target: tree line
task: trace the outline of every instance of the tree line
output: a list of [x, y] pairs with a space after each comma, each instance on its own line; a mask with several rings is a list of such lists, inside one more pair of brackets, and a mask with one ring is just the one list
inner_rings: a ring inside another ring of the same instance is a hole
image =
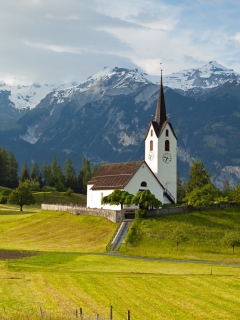
[[73, 166], [70, 158], [67, 159], [63, 168], [57, 160], [56, 156], [53, 156], [51, 164], [48, 164], [44, 161], [41, 169], [35, 161], [30, 169], [26, 161], [19, 175], [19, 165], [12, 151], [7, 152], [4, 147], [0, 147], [0, 186], [1, 186], [13, 189], [17, 188], [20, 184], [27, 180], [31, 182], [31, 188], [33, 191], [46, 190], [65, 191], [70, 188], [76, 193], [87, 194], [87, 182], [98, 169], [97, 164], [91, 165], [89, 160], [83, 157], [82, 160], [82, 167], [77, 175]]
[[190, 167], [189, 176], [189, 182], [182, 182], [179, 175], [178, 178], [178, 184], [177, 188], [178, 194], [178, 203], [183, 203], [189, 206], [195, 207], [200, 209], [209, 206], [214, 203], [223, 204], [231, 201], [235, 202], [240, 203], [240, 183], [232, 189], [228, 180], [225, 180], [222, 190], [219, 190], [211, 181], [211, 177], [204, 165], [202, 161], [197, 160], [192, 163]]

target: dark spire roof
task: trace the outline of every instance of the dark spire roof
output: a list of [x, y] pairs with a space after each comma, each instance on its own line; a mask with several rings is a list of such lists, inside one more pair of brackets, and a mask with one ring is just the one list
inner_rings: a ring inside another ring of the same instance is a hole
[[164, 93], [163, 89], [162, 76], [162, 69], [161, 72], [161, 76], [160, 87], [159, 92], [157, 105], [156, 112], [155, 120], [158, 124], [160, 131], [165, 121], [167, 121], [167, 117], [165, 105]]

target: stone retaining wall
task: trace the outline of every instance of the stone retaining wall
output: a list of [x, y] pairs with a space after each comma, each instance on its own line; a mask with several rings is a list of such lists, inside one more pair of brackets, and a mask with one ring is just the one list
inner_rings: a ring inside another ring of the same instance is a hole
[[75, 214], [79, 215], [81, 214], [86, 215], [99, 216], [104, 217], [111, 221], [115, 223], [117, 222], [121, 222], [123, 219], [124, 212], [122, 211], [111, 210], [87, 208], [82, 206], [72, 205], [51, 204], [41, 204], [41, 209], [43, 210], [64, 211]]
[[189, 208], [186, 206], [180, 206], [178, 207], [171, 207], [159, 209], [156, 209], [147, 211], [147, 217], [157, 216], [162, 215], [173, 214], [180, 213], [189, 212]]

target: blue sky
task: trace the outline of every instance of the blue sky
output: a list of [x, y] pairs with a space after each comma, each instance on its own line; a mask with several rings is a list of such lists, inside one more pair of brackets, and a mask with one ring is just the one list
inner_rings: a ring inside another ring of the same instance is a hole
[[221, 64], [240, 73], [240, 4], [239, 0], [139, 0], [9, 0], [0, 2], [0, 35], [1, 39], [0, 60], [0, 80], [10, 83], [30, 84], [34, 82], [47, 83], [61, 83], [65, 81], [83, 81], [89, 76], [101, 70], [104, 66], [115, 67], [137, 68], [150, 74], [159, 74], [160, 70], [159, 62], [163, 62], [164, 73], [168, 74], [185, 69], [198, 67], [210, 61], [215, 60]]

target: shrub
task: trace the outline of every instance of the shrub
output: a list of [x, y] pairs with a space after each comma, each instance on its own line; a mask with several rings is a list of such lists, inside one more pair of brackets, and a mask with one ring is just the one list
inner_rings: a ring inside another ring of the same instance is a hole
[[7, 197], [1, 194], [0, 195], [0, 204], [7, 204]]
[[45, 186], [42, 188], [42, 191], [47, 192], [52, 192], [56, 191], [56, 188], [55, 187]]
[[138, 209], [137, 211], [136, 209], [135, 217], [138, 218], [145, 218], [146, 216], [146, 210], [144, 209]]
[[65, 195], [70, 196], [75, 192], [69, 187], [65, 193]]

